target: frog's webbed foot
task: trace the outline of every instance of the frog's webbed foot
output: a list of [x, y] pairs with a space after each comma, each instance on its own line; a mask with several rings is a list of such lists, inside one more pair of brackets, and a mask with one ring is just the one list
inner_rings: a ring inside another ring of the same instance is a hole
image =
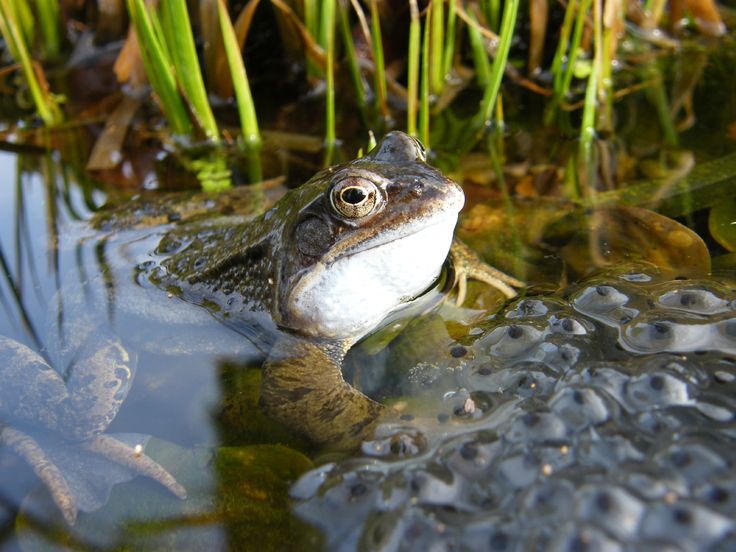
[[[142, 445], [131, 446], [110, 435], [96, 435], [81, 443], [50, 443], [46, 449], [35, 438], [20, 430], [7, 426], [0, 429], [0, 442], [8, 446], [31, 467], [47, 489], [66, 521], [71, 525], [75, 523], [79, 510], [93, 511], [106, 503], [108, 490], [114, 485], [131, 479], [136, 475], [145, 475], [157, 481], [180, 499], [186, 499], [186, 491], [169, 472], [142, 451]], [[90, 493], [90, 481], [96, 492]], [[94, 460], [95, 455], [103, 458]]]
[[99, 434], [81, 444], [82, 448], [86, 449], [126, 468], [137, 474], [144, 475], [158, 482], [180, 499], [186, 499], [187, 495], [186, 491], [168, 471], [142, 451], [142, 447], [138, 446], [133, 448], [109, 435]]
[[453, 266], [454, 278], [454, 286], [457, 286], [457, 294], [456, 305], [461, 305], [465, 299], [467, 290], [467, 279], [474, 279], [482, 282], [500, 291], [509, 299], [514, 298], [517, 294], [513, 287], [519, 288], [525, 286], [523, 282], [492, 267], [481, 260], [474, 251], [461, 242], [455, 239], [450, 250], [450, 258]]
[[118, 434], [114, 437], [103, 433], [117, 413], [129, 390], [134, 371], [134, 363], [117, 339], [101, 336], [84, 344], [66, 381], [37, 353], [15, 340], [0, 335], [0, 415], [12, 421], [0, 424], [0, 443], [4, 443], [31, 467], [46, 487], [68, 523], [73, 524], [79, 510], [94, 511], [106, 503], [112, 486], [129, 480], [139, 474], [147, 476], [159, 482], [179, 498], [187, 497], [184, 488], [160, 465], [143, 453], [143, 447], [148, 437], [134, 434]]
[[48, 457], [44, 451], [32, 437], [19, 430], [7, 426], [0, 429], [0, 441], [9, 447], [31, 467], [48, 490], [54, 501], [61, 511], [66, 521], [71, 525], [75, 523], [78, 511], [72, 492], [66, 480], [59, 469]]

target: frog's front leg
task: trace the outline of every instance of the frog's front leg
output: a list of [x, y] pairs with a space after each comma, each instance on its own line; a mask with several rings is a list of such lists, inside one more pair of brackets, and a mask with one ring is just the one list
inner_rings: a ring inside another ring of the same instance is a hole
[[349, 347], [347, 343], [312, 339], [283, 335], [275, 344], [264, 366], [261, 388], [261, 406], [267, 415], [317, 443], [324, 444], [336, 449], [349, 449], [357, 447], [365, 438], [369, 436], [386, 411], [384, 406], [372, 400], [343, 380], [341, 369], [342, 361]]
[[70, 368], [66, 383], [40, 355], [14, 340], [0, 336], [0, 419], [0, 441], [6, 444], [31, 466], [48, 489], [68, 522], [73, 523], [80, 505], [65, 473], [51, 458], [47, 451], [59, 446], [104, 457], [136, 474], [146, 475], [158, 481], [178, 497], [185, 498], [186, 492], [166, 470], [139, 450], [102, 433], [113, 419], [126, 397], [134, 375], [134, 362], [116, 338], [100, 336], [96, 339], [86, 339], [76, 362]]
[[454, 273], [454, 283], [457, 287], [457, 305], [461, 305], [465, 299], [468, 279], [474, 279], [480, 281], [497, 289], [509, 299], [514, 298], [517, 294], [513, 287], [522, 288], [525, 283], [494, 268], [482, 261], [472, 249], [454, 238], [450, 252], [450, 258]]

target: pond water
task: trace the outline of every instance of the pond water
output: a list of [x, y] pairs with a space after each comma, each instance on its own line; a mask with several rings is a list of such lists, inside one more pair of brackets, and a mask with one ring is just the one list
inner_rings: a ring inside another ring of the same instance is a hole
[[[288, 506], [288, 483], [312, 464], [306, 456], [277, 443], [300, 443], [279, 428], [272, 428], [257, 410], [258, 372], [263, 353], [196, 307], [183, 310], [170, 306], [173, 298], [158, 290], [152, 295], [135, 281], [134, 268], [159, 241], [156, 232], [123, 232], [121, 236], [91, 231], [86, 221], [107, 196], [101, 191], [85, 189], [67, 173], [62, 163], [44, 156], [3, 154], [0, 159], [7, 182], [2, 188], [2, 237], [0, 241], [3, 262], [1, 335], [13, 340], [3, 340], [3, 376], [0, 397], [4, 422], [33, 439], [62, 474], [81, 513], [72, 528], [28, 466], [6, 446], [2, 451], [2, 524], [11, 529], [2, 547], [32, 549], [45, 545], [95, 547], [137, 546], [142, 537], [146, 547], [219, 548], [231, 538], [228, 524], [240, 519], [246, 528], [235, 531], [243, 538], [261, 534], [266, 526], [265, 541], [284, 538], [284, 533], [307, 534], [292, 527]], [[171, 471], [188, 492], [186, 503], [152, 481], [112, 487], [136, 476], [132, 471], [84, 448], [85, 439], [69, 438], [68, 429], [87, 424], [130, 446], [141, 445]], [[125, 348], [125, 359], [119, 359], [114, 352], [88, 367], [78, 358], [104, 346], [108, 337]], [[25, 362], [9, 354], [7, 345], [19, 343], [42, 355]], [[251, 445], [213, 453], [216, 446], [228, 442], [227, 433], [239, 434], [239, 444]], [[97, 397], [124, 396], [123, 407], [94, 406]], [[219, 486], [247, 486], [246, 495], [220, 496]], [[51, 382], [37, 364], [48, 362], [59, 372]], [[221, 420], [242, 413], [243, 422], [222, 430]], [[78, 409], [61, 404], [60, 393], [80, 402]], [[121, 369], [125, 375], [112, 396], [102, 390], [119, 380]], [[232, 406], [222, 405], [229, 392], [239, 398]], [[230, 474], [231, 483], [219, 482], [221, 469]], [[219, 506], [220, 501], [237, 500], [237, 506]], [[237, 386], [223, 394], [223, 385]], [[135, 531], [125, 524], [144, 525]], [[171, 527], [157, 526], [164, 518]]]
[[[735, 403], [736, 389], [736, 291], [730, 270], [708, 277], [702, 250], [688, 243], [689, 229], [652, 213], [611, 207], [607, 228], [647, 225], [646, 248], [663, 259], [659, 267], [636, 259], [637, 234], [626, 234], [627, 250], [616, 265], [552, 294], [531, 293], [493, 313], [503, 300], [497, 292], [472, 285], [465, 309], [445, 303], [440, 310], [413, 320], [398, 336], [379, 334], [351, 353], [346, 365], [350, 378], [367, 393], [404, 410], [406, 427], [386, 426], [354, 456], [323, 454], [262, 415], [257, 406], [262, 351], [198, 307], [171, 304], [179, 300], [142, 282], [134, 268], [147, 259], [167, 226], [119, 231], [93, 231], [85, 221], [106, 200], [104, 191], [86, 189], [53, 157], [0, 154], [6, 185], [2, 187], [0, 242], [3, 259], [1, 334], [48, 358], [72, 393], [84, 393], [62, 344], [119, 336], [130, 355], [131, 385], [115, 416], [95, 428], [124, 443], [139, 444], [187, 490], [183, 501], [166, 488], [86, 449], [80, 439], [65, 440], [46, 427], [21, 422], [18, 426], [44, 449], [69, 483], [81, 511], [70, 526], [27, 464], [6, 447], [0, 458], [5, 549], [59, 547], [217, 549], [255, 541], [265, 546], [339, 549], [447, 546], [499, 550], [522, 547], [616, 549], [621, 545], [726, 550], [736, 545]], [[61, 416], [44, 388], [26, 374], [18, 381], [3, 380], [0, 400], [7, 405], [21, 392], [20, 407]], [[479, 249], [504, 233], [477, 222], [509, 207], [477, 201], [460, 220], [459, 234]], [[427, 442], [415, 452], [395, 439], [420, 427]], [[514, 213], [524, 218], [550, 209], [518, 204]], [[5, 364], [3, 377], [17, 377], [20, 372]], [[584, 247], [556, 255], [585, 256]], [[104, 377], [110, 367], [103, 364], [91, 371]], [[586, 217], [578, 231], [596, 226]], [[607, 240], [616, 251], [618, 236]]]
[[[571, 201], [544, 192], [546, 181], [561, 186], [555, 156], [574, 146], [533, 126], [513, 125], [486, 150], [460, 155], [452, 139], [463, 118], [437, 120], [436, 162], [464, 186], [467, 202], [455, 233], [487, 261], [526, 280], [523, 295], [508, 301], [498, 291], [473, 282], [461, 307], [450, 301], [396, 320], [352, 349], [344, 364], [346, 377], [358, 389], [401, 414], [351, 453], [320, 448], [264, 415], [259, 406], [262, 364], [270, 342], [261, 340], [261, 331], [224, 323], [215, 305], [181, 301], [174, 290], [153, 286], [146, 270], [164, 254], [153, 252], [166, 232], [184, 228], [204, 211], [247, 219], [285, 193], [279, 186], [235, 191], [231, 201], [190, 199], [161, 208], [153, 197], [121, 202], [117, 188], [88, 179], [76, 163], [56, 153], [0, 152], [0, 426], [6, 443], [0, 447], [0, 549], [163, 549], [506, 550], [735, 549], [736, 543], [736, 265], [734, 255], [736, 148], [736, 82], [705, 77], [694, 94], [697, 118], [675, 148], [656, 133], [657, 114], [648, 100], [629, 98], [617, 106], [621, 139], [597, 142], [600, 173], [632, 176], [632, 185]], [[517, 191], [515, 199], [488, 190], [500, 180], [490, 165], [500, 140], [507, 151], [505, 176]], [[107, 202], [135, 213], [92, 226], [88, 222]], [[120, 446], [151, 459], [145, 475], [135, 473]], [[734, 54], [726, 52], [706, 69], [720, 79]], [[66, 496], [76, 507], [63, 509]]]

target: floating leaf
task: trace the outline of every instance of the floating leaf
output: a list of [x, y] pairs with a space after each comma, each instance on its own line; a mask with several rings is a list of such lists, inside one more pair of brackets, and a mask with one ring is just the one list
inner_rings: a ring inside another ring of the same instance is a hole
[[736, 251], [736, 199], [728, 199], [716, 205], [711, 209], [709, 217], [709, 230], [714, 239], [727, 250], [732, 252]]
[[673, 217], [685, 215], [718, 203], [733, 196], [734, 185], [736, 181], [736, 154], [733, 153], [711, 161], [697, 165], [674, 184], [668, 179], [649, 180], [610, 191], [599, 193], [587, 200], [590, 206], [618, 203], [655, 209], [660, 213]]
[[567, 245], [561, 249], [561, 255], [575, 278], [584, 276], [599, 268], [610, 267], [633, 262], [644, 262], [655, 266], [676, 276], [697, 277], [706, 276], [710, 270], [710, 257], [705, 243], [695, 232], [675, 220], [645, 209], [630, 207], [611, 207], [594, 210], [590, 215], [579, 213], [573, 215], [580, 230], [577, 236]]

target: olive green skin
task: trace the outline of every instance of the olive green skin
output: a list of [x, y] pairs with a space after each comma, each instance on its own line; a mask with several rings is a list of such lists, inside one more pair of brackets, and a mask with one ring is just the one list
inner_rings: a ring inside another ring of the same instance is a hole
[[[5, 363], [2, 374], [24, 393], [0, 394], [0, 411], [13, 425], [44, 428], [72, 441], [82, 441], [105, 431], [124, 401], [135, 375], [136, 357], [126, 346], [159, 351], [165, 342], [179, 355], [205, 347], [235, 353], [234, 336], [217, 343], [197, 343], [185, 332], [177, 331], [174, 325], [204, 325], [212, 314], [267, 354], [262, 379], [261, 404], [266, 413], [316, 442], [342, 448], [355, 445], [379, 419], [383, 408], [344, 382], [341, 371], [343, 359], [350, 346], [377, 327], [385, 316], [414, 302], [436, 279], [447, 254], [456, 217], [465, 199], [459, 186], [427, 164], [421, 144], [404, 133], [388, 133], [366, 157], [323, 170], [258, 217], [238, 214], [204, 219], [202, 204], [186, 204], [180, 223], [146, 230], [148, 235], [161, 239], [135, 268], [135, 285], [130, 284], [128, 256], [109, 272], [122, 275], [114, 287], [92, 280], [58, 295], [58, 309], [64, 309], [64, 327], [50, 327], [47, 333], [59, 342], [49, 344], [51, 366], [75, 366], [66, 382], [39, 357], [4, 340]], [[159, 207], [173, 221], [177, 212], [170, 202], [158, 200], [99, 216], [91, 222], [129, 248], [125, 239], [137, 242], [137, 228], [157, 219]], [[433, 243], [419, 258], [434, 257], [417, 279], [401, 283], [402, 289], [393, 289], [408, 271], [396, 256], [396, 245], [427, 230], [444, 240], [445, 245]], [[364, 282], [333, 281], [340, 290], [331, 300], [337, 306], [320, 311], [332, 289], [331, 272], [341, 270], [354, 280], [349, 268], [354, 261], [365, 264], [365, 258], [377, 258], [377, 272], [367, 274], [372, 284], [366, 297], [362, 295]], [[139, 319], [144, 330], [120, 340], [109, 315], [128, 319], [126, 331], [135, 333]], [[33, 395], [54, 397], [34, 407]], [[300, 301], [311, 292], [313, 299], [306, 306]], [[51, 315], [52, 324], [63, 318]], [[205, 307], [194, 310], [188, 303]], [[184, 220], [190, 211], [195, 219]]]
[[[262, 380], [261, 405], [267, 414], [314, 441], [336, 447], [351, 447], [364, 437], [380, 417], [383, 408], [343, 381], [341, 366], [345, 354], [354, 343], [376, 327], [377, 317], [348, 327], [324, 329], [297, 310], [299, 294], [317, 273], [325, 273], [338, 261], [380, 244], [382, 236], [390, 235], [399, 240], [437, 221], [452, 218], [449, 234], [465, 198], [458, 185], [427, 164], [421, 144], [401, 132], [388, 134], [367, 156], [317, 173], [310, 181], [290, 192], [276, 205], [255, 220], [232, 226], [227, 220], [176, 228], [163, 238], [156, 252], [162, 261], [146, 268], [146, 276], [158, 286], [192, 303], [204, 305], [222, 321], [268, 350]], [[368, 215], [350, 218], [335, 209], [334, 188], [368, 180], [377, 184], [378, 204]], [[407, 305], [423, 292], [425, 288], [412, 290], [403, 300]], [[440, 266], [427, 278], [428, 283], [437, 278]], [[379, 320], [391, 311], [379, 312]], [[443, 260], [447, 250], [439, 252]], [[360, 300], [370, 302], [371, 296]]]
[[[101, 273], [87, 280], [84, 271], [70, 276], [72, 286], [65, 285], [49, 309], [45, 357], [14, 340], [0, 336], [0, 439], [34, 468], [69, 523], [74, 523], [78, 510], [100, 507], [81, 502], [61, 469], [45, 454], [45, 445], [64, 443], [87, 454], [95, 454], [158, 481], [179, 498], [187, 493], [166, 470], [135, 448], [106, 433], [132, 386], [137, 360], [134, 350], [184, 355], [196, 352], [253, 355], [253, 344], [266, 355], [262, 376], [260, 403], [266, 414], [318, 444], [337, 449], [352, 449], [370, 435], [387, 410], [344, 381], [341, 366], [349, 348], [396, 311], [437, 299], [438, 294], [424, 294], [438, 278], [451, 246], [453, 229], [465, 198], [459, 186], [428, 165], [421, 144], [404, 133], [387, 134], [367, 156], [322, 171], [257, 217], [248, 211], [251, 204], [240, 190], [214, 198], [200, 194], [185, 201], [169, 197], [138, 201], [97, 216], [91, 222], [99, 248], [120, 247]], [[519, 282], [492, 270], [459, 243], [452, 243], [451, 259], [459, 289], [463, 289], [466, 276], [484, 279], [510, 297]], [[207, 333], [196, 328], [210, 328], [212, 315], [236, 332]], [[230, 216], [207, 217], [214, 205], [226, 206]]]

